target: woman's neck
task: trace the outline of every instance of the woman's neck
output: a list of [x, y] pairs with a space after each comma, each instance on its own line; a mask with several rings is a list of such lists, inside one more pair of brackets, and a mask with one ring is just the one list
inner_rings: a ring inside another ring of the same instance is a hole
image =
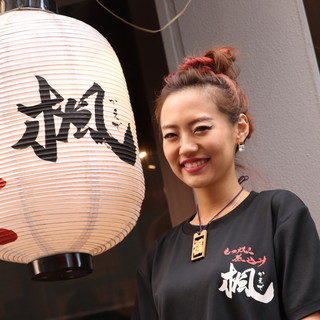
[[[237, 181], [234, 183], [225, 185], [214, 188], [196, 189], [195, 192], [198, 205], [198, 213], [200, 213], [201, 224], [204, 225], [208, 223], [215, 215], [219, 213], [219, 215], [215, 218], [219, 218], [225, 215], [231, 211], [243, 201], [249, 194], [249, 192], [245, 190], [241, 191], [242, 187]], [[193, 224], [199, 225], [199, 218], [197, 214], [191, 222]], [[220, 211], [223, 209], [222, 213]]]

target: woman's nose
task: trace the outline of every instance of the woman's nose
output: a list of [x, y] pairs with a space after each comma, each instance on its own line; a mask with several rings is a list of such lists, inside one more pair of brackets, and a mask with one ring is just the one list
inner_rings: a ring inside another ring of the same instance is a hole
[[181, 137], [180, 143], [179, 154], [182, 155], [187, 155], [192, 154], [198, 150], [198, 145], [194, 140], [189, 137], [183, 137], [182, 139]]

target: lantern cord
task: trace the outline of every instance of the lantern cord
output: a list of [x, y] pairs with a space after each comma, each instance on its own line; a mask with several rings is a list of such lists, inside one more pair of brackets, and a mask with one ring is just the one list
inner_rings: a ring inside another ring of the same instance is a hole
[[171, 20], [161, 28], [159, 29], [154, 30], [141, 27], [129, 22], [126, 20], [117, 15], [100, 2], [100, 0], [96, 0], [96, 2], [108, 12], [115, 17], [126, 24], [130, 26], [139, 30], [151, 33], [155, 33], [160, 32], [164, 30], [168, 27], [181, 16], [182, 16], [191, 2], [193, 0], [188, 0], [188, 1], [183, 9]]

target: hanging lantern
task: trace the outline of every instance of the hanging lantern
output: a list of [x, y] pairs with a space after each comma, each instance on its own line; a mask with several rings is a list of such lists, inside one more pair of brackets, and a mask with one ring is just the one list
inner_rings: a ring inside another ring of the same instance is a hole
[[49, 0], [9, 1], [1, 0], [0, 31], [0, 204], [0, 260], [29, 264], [34, 280], [52, 280], [69, 279], [85, 275], [92, 271], [92, 256], [100, 254], [116, 245], [131, 231], [137, 221], [144, 195], [144, 181], [138, 150], [134, 118], [122, 69], [115, 53], [106, 39], [90, 26], [80, 21], [48, 11], [54, 9], [55, 3]]

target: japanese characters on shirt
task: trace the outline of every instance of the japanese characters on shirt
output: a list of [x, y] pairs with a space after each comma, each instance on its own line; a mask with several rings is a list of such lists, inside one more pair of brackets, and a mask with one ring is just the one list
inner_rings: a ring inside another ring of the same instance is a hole
[[[272, 281], [266, 288], [265, 277], [266, 279], [266, 271], [264, 271], [263, 267], [267, 261], [267, 256], [260, 257], [256, 257], [251, 247], [246, 246], [231, 250], [227, 247], [224, 251], [224, 255], [230, 256], [231, 260], [228, 271], [221, 273], [222, 283], [218, 291], [224, 292], [228, 298], [232, 299], [235, 294], [241, 294], [262, 303], [267, 303], [271, 302], [274, 296], [274, 286]], [[238, 271], [236, 267], [240, 264], [245, 264], [250, 267], [242, 271]]]

